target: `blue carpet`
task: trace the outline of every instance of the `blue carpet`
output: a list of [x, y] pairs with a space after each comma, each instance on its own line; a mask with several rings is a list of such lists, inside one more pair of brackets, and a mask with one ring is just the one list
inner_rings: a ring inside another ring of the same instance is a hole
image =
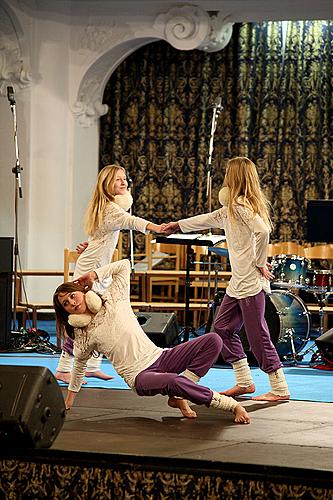
[[[327, 371], [311, 368], [308, 363], [310, 353], [296, 366], [285, 366], [284, 371], [291, 393], [291, 400], [319, 402], [333, 402], [333, 371]], [[58, 362], [59, 354], [41, 354], [33, 352], [26, 352], [22, 353], [0, 353], [0, 365], [47, 366], [54, 375]], [[234, 385], [235, 381], [233, 371], [230, 367], [224, 366], [218, 366], [211, 369], [201, 380], [201, 384], [207, 386], [216, 391], [222, 391]], [[88, 383], [85, 387], [94, 388], [128, 389], [128, 387], [125, 383], [117, 374], [110, 363], [105, 359], [102, 363], [102, 370], [108, 374], [114, 376], [114, 380], [106, 381], [90, 377], [86, 379]], [[251, 367], [252, 374], [256, 387], [256, 394], [266, 393], [269, 389], [268, 376], [256, 367]], [[52, 322], [48, 322], [45, 327], [40, 321], [39, 328], [44, 329], [51, 335], [50, 341], [55, 344], [55, 332]], [[305, 350], [314, 343], [310, 340], [308, 344], [304, 349]], [[67, 386], [60, 382], [59, 385], [65, 387]]]

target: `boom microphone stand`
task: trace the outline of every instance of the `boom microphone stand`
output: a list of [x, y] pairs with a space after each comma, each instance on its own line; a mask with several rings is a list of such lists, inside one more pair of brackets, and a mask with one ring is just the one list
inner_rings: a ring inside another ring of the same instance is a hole
[[[131, 278], [134, 279], [135, 277], [135, 273], [134, 254], [134, 247], [133, 230], [131, 229], [130, 228], [129, 233], [130, 250], [129, 254], [131, 271]], [[133, 183], [132, 178], [128, 176], [127, 178], [129, 187], [130, 192], [131, 191], [131, 187]], [[132, 210], [132, 206], [131, 206], [129, 211], [130, 215], [133, 215]]]
[[[29, 332], [16, 331], [17, 307], [16, 303], [17, 285], [19, 248], [18, 239], [18, 209], [19, 207], [18, 198], [22, 198], [21, 173], [23, 169], [20, 164], [17, 131], [16, 104], [14, 90], [12, 86], [7, 86], [7, 95], [12, 113], [13, 119], [14, 140], [15, 152], [15, 166], [11, 169], [15, 176], [15, 191], [14, 214], [14, 286], [13, 299], [12, 336], [9, 347], [13, 350], [21, 352], [28, 351], [37, 350], [37, 352], [41, 352], [49, 354], [56, 354], [60, 350], [49, 341], [49, 335], [45, 332], [33, 329]], [[39, 336], [43, 332], [43, 339]]]
[[[209, 153], [207, 169], [207, 183], [206, 194], [208, 202], [208, 212], [211, 212], [212, 208], [212, 203], [211, 199], [212, 193], [212, 160], [213, 152], [214, 136], [216, 128], [217, 123], [217, 119], [223, 109], [222, 104], [222, 97], [217, 97], [213, 105], [213, 114], [212, 118], [210, 138], [209, 147]], [[211, 285], [211, 254], [208, 248], [208, 286], [207, 288], [208, 304], [210, 303], [210, 299], [211, 291], [210, 293]], [[211, 234], [210, 232], [207, 234]]]
[[12, 169], [12, 171], [15, 175], [15, 191], [14, 214], [14, 283], [13, 306], [13, 315], [12, 328], [15, 332], [16, 326], [16, 318], [17, 314], [16, 301], [17, 277], [17, 268], [19, 248], [18, 245], [18, 198], [22, 198], [21, 174], [22, 168], [20, 164], [18, 144], [17, 133], [16, 103], [14, 90], [12, 86], [7, 86], [7, 95], [12, 113], [13, 119], [14, 140], [15, 152], [15, 165]]

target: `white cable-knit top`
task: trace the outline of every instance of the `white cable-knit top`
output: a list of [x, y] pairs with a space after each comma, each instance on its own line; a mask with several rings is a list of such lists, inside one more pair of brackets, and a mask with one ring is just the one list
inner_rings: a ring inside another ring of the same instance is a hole
[[226, 292], [230, 297], [239, 298], [244, 298], [249, 296], [253, 296], [263, 290], [270, 294], [270, 288], [269, 281], [263, 277], [258, 268], [266, 266], [267, 256], [267, 247], [269, 240], [269, 228], [262, 218], [258, 215], [254, 215], [252, 211], [243, 205], [235, 205], [235, 220], [231, 221], [225, 206], [215, 211], [185, 219], [179, 221], [180, 230], [185, 233], [204, 229], [219, 228], [224, 230], [227, 242], [232, 275], [228, 286]]
[[[87, 248], [80, 255], [76, 263], [73, 278], [74, 280], [85, 273], [108, 264], [112, 261], [113, 254], [117, 244], [119, 236], [119, 231], [123, 229], [131, 229], [146, 233], [146, 226], [150, 221], [131, 215], [114, 202], [110, 202], [105, 209], [102, 224], [98, 227], [93, 236], [89, 239]], [[99, 283], [94, 284], [94, 291], [104, 292], [110, 282], [106, 282], [107, 285]]]
[[110, 361], [117, 372], [133, 390], [137, 374], [138, 374], [157, 360], [164, 349], [158, 347], [150, 340], [141, 327], [131, 307], [129, 298], [130, 276], [130, 263], [127, 259], [114, 262], [98, 269], [94, 269], [100, 282], [112, 277], [111, 285], [106, 292], [102, 295], [103, 303], [101, 310], [95, 315], [87, 327], [74, 329], [75, 338], [74, 343], [76, 351], [69, 389], [74, 392], [79, 392], [88, 360], [94, 350], [104, 354]]

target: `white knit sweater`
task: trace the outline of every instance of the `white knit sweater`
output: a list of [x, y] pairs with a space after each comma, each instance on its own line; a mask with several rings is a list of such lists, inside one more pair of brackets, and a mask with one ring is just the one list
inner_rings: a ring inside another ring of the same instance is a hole
[[[97, 229], [93, 236], [89, 239], [88, 246], [80, 255], [76, 263], [73, 279], [75, 279], [89, 271], [106, 265], [110, 263], [119, 238], [119, 231], [123, 229], [132, 229], [146, 234], [146, 226], [150, 221], [131, 215], [114, 202], [110, 202], [107, 206], [105, 210], [102, 224]], [[98, 283], [94, 284], [94, 291], [104, 292], [111, 280], [105, 284]]]
[[141, 327], [131, 307], [129, 297], [130, 275], [130, 264], [128, 260], [121, 260], [95, 270], [100, 282], [112, 276], [112, 281], [110, 287], [102, 296], [103, 302], [102, 308], [94, 317], [89, 325], [84, 328], [75, 328], [75, 359], [69, 389], [74, 392], [79, 392], [88, 360], [94, 350], [104, 354], [110, 361], [117, 372], [131, 388], [134, 388], [136, 376], [143, 370], [155, 362], [162, 353], [163, 349], [155, 345], [147, 336]]
[[203, 229], [217, 228], [224, 229], [228, 246], [229, 257], [232, 273], [232, 277], [226, 291], [230, 297], [239, 298], [243, 298], [256, 295], [263, 289], [269, 293], [270, 289], [269, 282], [263, 277], [258, 268], [265, 266], [267, 258], [267, 247], [269, 240], [269, 228], [259, 215], [254, 215], [246, 206], [236, 205], [235, 210], [236, 221], [231, 221], [228, 215], [227, 207], [223, 207], [215, 211], [185, 219], [179, 221], [179, 225], [182, 232], [196, 232]]

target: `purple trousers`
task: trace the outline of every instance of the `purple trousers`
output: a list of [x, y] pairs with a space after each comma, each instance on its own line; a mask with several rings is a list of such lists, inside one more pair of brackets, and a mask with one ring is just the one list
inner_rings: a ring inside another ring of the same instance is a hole
[[274, 345], [271, 340], [267, 323], [264, 316], [265, 310], [265, 292], [262, 291], [256, 295], [240, 299], [232, 298], [226, 294], [216, 315], [214, 322], [213, 329], [223, 339], [222, 356], [226, 362], [233, 363], [238, 361], [246, 357], [239, 335], [239, 332], [244, 323], [245, 330], [251, 350], [257, 361], [261, 369], [266, 373], [271, 373], [282, 367], [282, 365]]
[[197, 384], [181, 374], [187, 369], [199, 377], [204, 376], [215, 362], [222, 348], [222, 339], [215, 333], [209, 333], [202, 336], [179, 345], [163, 352], [159, 358], [149, 367], [138, 374], [135, 381], [135, 388], [138, 395], [143, 396], [153, 396], [157, 394], [182, 397], [190, 401], [195, 404], [209, 406], [212, 398], [213, 392], [207, 387]]
[[72, 356], [74, 356], [73, 352], [74, 344], [74, 340], [72, 339], [68, 336], [67, 335], [64, 339], [62, 347], [62, 351], [66, 352]]

